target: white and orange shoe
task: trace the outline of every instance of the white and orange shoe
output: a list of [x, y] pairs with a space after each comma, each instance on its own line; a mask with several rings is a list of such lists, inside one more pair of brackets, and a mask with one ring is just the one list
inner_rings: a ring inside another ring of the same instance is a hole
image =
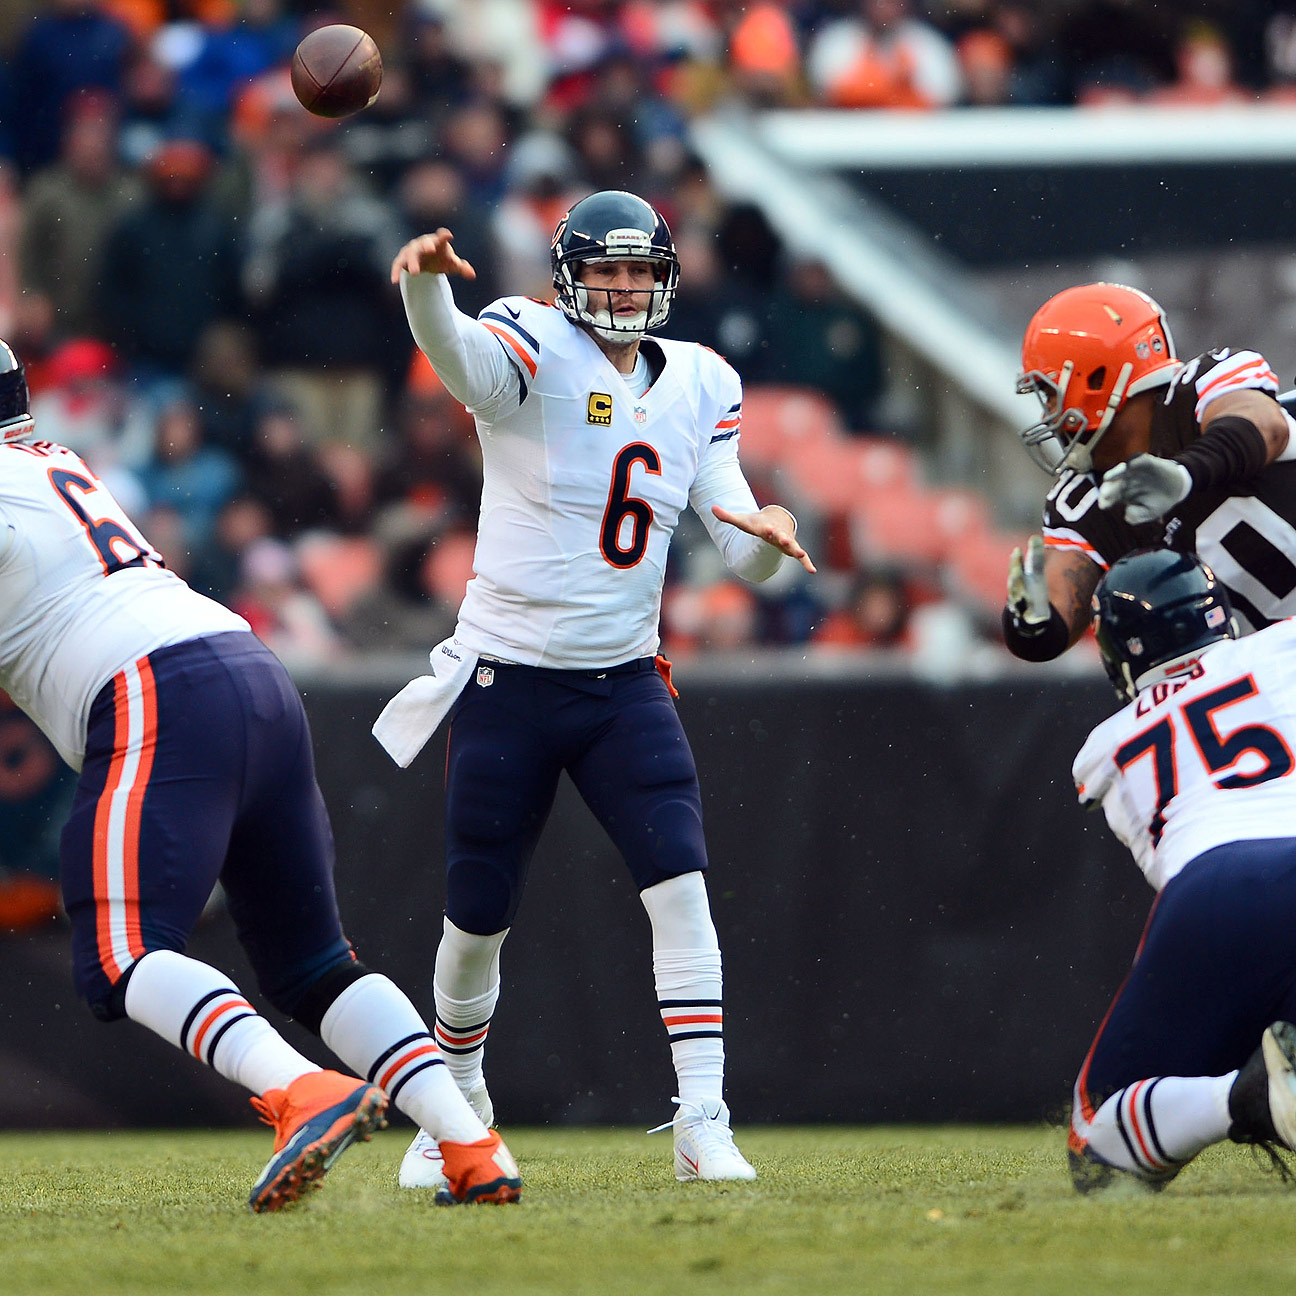
[[[429, 1134], [420, 1128], [403, 1157], [398, 1174], [398, 1183], [401, 1188], [442, 1190], [447, 1188], [443, 1159], [438, 1142]], [[488, 1129], [494, 1125], [493, 1105], [484, 1081], [465, 1096], [471, 1108]]]
[[373, 1132], [386, 1124], [387, 1097], [380, 1088], [334, 1071], [309, 1072], [290, 1083], [286, 1089], [274, 1089], [250, 1100], [263, 1122], [275, 1129], [274, 1154], [258, 1178], [249, 1197], [249, 1207], [256, 1212], [276, 1211], [315, 1187], [343, 1151], [355, 1141], [369, 1141]]
[[502, 1204], [519, 1202], [521, 1195], [521, 1181], [516, 1163], [496, 1131], [491, 1130], [485, 1139], [470, 1143], [440, 1142], [446, 1186], [436, 1192], [435, 1202], [440, 1205], [495, 1203]]

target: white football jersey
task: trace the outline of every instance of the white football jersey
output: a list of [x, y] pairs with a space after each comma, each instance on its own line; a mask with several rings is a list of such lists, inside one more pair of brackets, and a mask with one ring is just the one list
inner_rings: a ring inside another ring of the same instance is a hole
[[0, 685], [39, 726], [69, 765], [81, 768], [90, 707], [100, 688], [126, 665], [166, 645], [208, 634], [250, 628], [242, 618], [194, 591], [170, 571], [99, 480], [76, 454], [54, 443], [35, 441], [0, 445]]
[[1101, 804], [1112, 830], [1129, 847], [1152, 886], [1159, 890], [1194, 857], [1231, 841], [1296, 837], [1296, 621], [1289, 618], [1245, 638], [1212, 644], [1174, 677], [1144, 688], [1136, 699], [1098, 726], [1091, 734], [1074, 762], [1073, 773], [1082, 805]]
[[637, 398], [591, 337], [550, 304], [514, 296], [495, 302], [478, 316], [516, 372], [516, 380], [501, 384], [485, 400], [470, 400], [483, 450], [484, 482], [473, 578], [461, 608], [457, 638], [479, 653], [529, 665], [573, 669], [607, 667], [655, 653], [668, 547], [682, 510], [690, 504], [714, 527], [710, 504], [753, 510], [756, 504], [736, 462], [742, 391], [738, 375], [718, 354], [695, 343], [646, 339], [643, 348], [660, 347], [665, 367], [643, 396]]

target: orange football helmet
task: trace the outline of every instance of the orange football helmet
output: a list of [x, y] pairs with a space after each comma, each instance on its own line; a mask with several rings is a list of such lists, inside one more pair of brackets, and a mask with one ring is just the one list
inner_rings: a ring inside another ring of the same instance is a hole
[[1044, 409], [1044, 419], [1019, 433], [1034, 461], [1055, 474], [1069, 467], [1084, 473], [1092, 468], [1092, 451], [1127, 398], [1170, 382], [1180, 365], [1163, 309], [1142, 291], [1117, 284], [1102, 282], [1068, 288], [1048, 300], [1033, 316], [1024, 334], [1018, 394], [1038, 394]]

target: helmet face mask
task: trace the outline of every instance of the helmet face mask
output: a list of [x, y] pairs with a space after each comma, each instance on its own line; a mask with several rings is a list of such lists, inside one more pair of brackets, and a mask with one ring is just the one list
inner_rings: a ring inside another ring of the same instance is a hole
[[0, 341], [0, 444], [21, 440], [30, 436], [35, 426], [30, 413], [29, 393], [23, 363], [7, 343]]
[[[662, 325], [668, 318], [678, 285], [679, 265], [671, 235], [665, 220], [651, 205], [629, 192], [601, 190], [578, 203], [561, 219], [552, 241], [551, 262], [557, 305], [573, 322], [587, 326], [600, 337], [614, 344], [636, 342], [647, 330]], [[633, 314], [617, 315], [612, 311], [608, 289], [590, 287], [581, 280], [584, 266], [626, 261], [647, 263], [654, 269], [654, 287], [643, 291], [643, 309]]]
[[1238, 637], [1239, 629], [1225, 590], [1211, 570], [1195, 556], [1166, 549], [1138, 549], [1116, 561], [1099, 583], [1092, 602], [1095, 633], [1106, 672], [1122, 701], [1132, 700], [1139, 691], [1184, 669], [1194, 655], [1215, 642]]
[[1138, 290], [1115, 284], [1097, 283], [1070, 288], [1054, 296], [1037, 311], [1025, 331], [1022, 348], [1022, 372], [1016, 387], [1018, 394], [1037, 394], [1043, 406], [1043, 419], [1018, 433], [1034, 461], [1049, 472], [1093, 470], [1092, 452], [1128, 398], [1170, 382], [1179, 365], [1164, 313], [1156, 302]]

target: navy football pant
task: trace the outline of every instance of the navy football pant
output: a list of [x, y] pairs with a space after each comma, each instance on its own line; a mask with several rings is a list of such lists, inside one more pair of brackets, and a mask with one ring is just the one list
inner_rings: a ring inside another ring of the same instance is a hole
[[72, 930], [74, 981], [99, 1016], [121, 1016], [120, 996], [110, 994], [135, 961], [154, 949], [181, 952], [215, 885], [222, 882], [237, 932], [267, 998], [290, 1016], [302, 993], [325, 971], [354, 957], [340, 927], [333, 884], [334, 849], [330, 827], [315, 776], [309, 730], [298, 692], [280, 662], [252, 634], [235, 632], [200, 638], [159, 650], [129, 667], [104, 686], [92, 704], [85, 760], [61, 843], [62, 888]]
[[1152, 908], [1134, 964], [1099, 1030], [1078, 1080], [1079, 1096], [1088, 1116], [1110, 1095], [1136, 1081], [1150, 1077], [1222, 1075], [1241, 1067], [1259, 1045], [1262, 1033], [1274, 1020], [1296, 1020], [1296, 838], [1232, 843], [1210, 850], [1191, 862], [1163, 888]]
[[640, 891], [676, 875], [707, 868], [699, 788], [694, 760], [668, 690], [649, 657], [601, 672], [568, 671], [480, 662], [477, 678], [469, 683], [452, 709], [447, 758], [447, 917], [463, 931], [491, 935], [513, 924], [531, 859], [564, 770], [624, 858]]

